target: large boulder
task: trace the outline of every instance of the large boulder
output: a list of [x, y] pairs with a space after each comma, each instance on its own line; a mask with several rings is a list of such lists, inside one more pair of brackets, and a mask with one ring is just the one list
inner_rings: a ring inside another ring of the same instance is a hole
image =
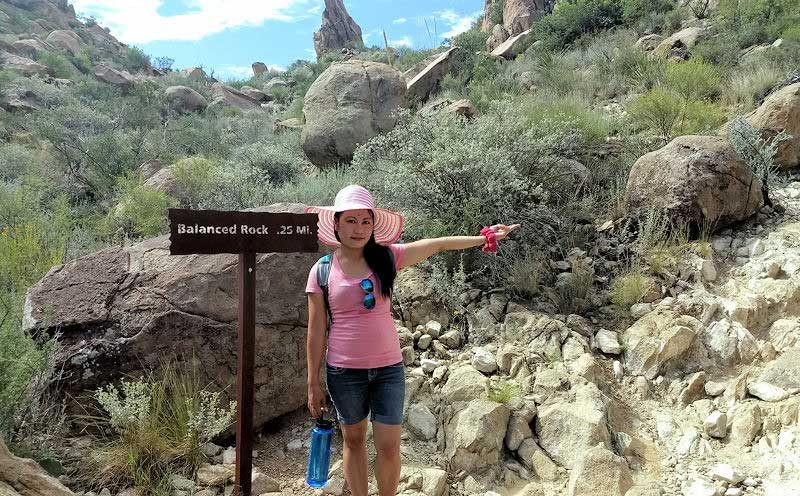
[[332, 165], [342, 161], [350, 161], [357, 145], [364, 143], [377, 134], [389, 131], [397, 124], [397, 109], [407, 106], [405, 83], [400, 72], [386, 64], [356, 60], [349, 60], [333, 64], [321, 74], [309, 89], [304, 98], [305, 125], [301, 136], [302, 148], [312, 163], [321, 167]]
[[67, 30], [57, 30], [50, 33], [47, 37], [45, 41], [54, 46], [69, 52], [73, 55], [78, 54], [81, 50], [81, 39], [73, 31]]
[[[24, 325], [25, 329], [40, 328], [59, 336], [58, 368], [63, 371], [62, 389], [71, 397], [77, 398], [128, 374], [139, 374], [145, 369], [157, 369], [165, 358], [175, 356], [180, 365], [195, 360], [198, 383], [223, 392], [227, 399], [234, 399], [237, 365], [237, 255], [169, 255], [169, 235], [164, 235], [125, 247], [113, 247], [52, 268], [26, 295]], [[321, 253], [268, 253], [257, 256], [255, 336], [255, 397], [254, 420], [256, 426], [303, 406], [306, 401], [307, 376], [305, 350], [307, 319], [306, 301], [300, 297], [306, 279], [296, 275], [306, 274]], [[258, 211], [303, 213], [304, 204], [275, 204]]]
[[268, 68], [265, 63], [259, 61], [252, 63], [252, 69], [255, 77], [256, 76], [257, 77], [267, 72]]
[[595, 496], [598, 492], [598, 488], [603, 488], [602, 494], [606, 496], [624, 496], [633, 484], [629, 468], [625, 460], [612, 452], [602, 445], [598, 445], [588, 450], [581, 459], [575, 469], [571, 472], [568, 487], [568, 496]]
[[120, 71], [103, 64], [100, 64], [92, 68], [92, 72], [94, 76], [98, 80], [117, 87], [125, 91], [130, 90], [134, 85], [135, 81], [131, 74], [126, 71]]
[[461, 470], [470, 472], [488, 468], [499, 461], [510, 413], [508, 407], [502, 404], [483, 399], [476, 399], [471, 401], [449, 421], [446, 427], [446, 443], [445, 454], [449, 462], [449, 471], [455, 473]]
[[516, 35], [530, 29], [535, 21], [550, 12], [555, 4], [557, 0], [504, 0], [503, 7], [503, 23], [507, 32], [512, 36]]
[[496, 24], [492, 29], [490, 36], [487, 39], [485, 44], [487, 52], [491, 52], [509, 38], [509, 34], [501, 24]]
[[752, 395], [766, 401], [780, 401], [793, 394], [800, 392], [800, 349], [794, 348], [787, 351], [775, 360], [769, 363], [757, 377], [748, 383], [748, 392]]
[[53, 71], [48, 67], [38, 63], [28, 58], [5, 52], [0, 52], [0, 67], [17, 71], [28, 77], [36, 75], [42, 76], [51, 75]]
[[75, 494], [56, 479], [47, 474], [43, 468], [33, 460], [16, 457], [8, 449], [0, 436], [0, 495], [5, 496], [71, 496]]
[[185, 86], [171, 86], [166, 89], [164, 95], [171, 108], [179, 113], [187, 113], [204, 110], [208, 105], [207, 100], [199, 93], [193, 89]]
[[[658, 375], [674, 370], [693, 372], [692, 364], [687, 364], [686, 358], [696, 346], [696, 340], [704, 331], [704, 325], [697, 319], [688, 315], [678, 315], [673, 311], [659, 307], [659, 308], [645, 315], [624, 332], [623, 339], [626, 344], [624, 355], [625, 370], [631, 375], [641, 375], [654, 380]], [[704, 365], [697, 362], [696, 366]]]
[[212, 86], [213, 105], [224, 105], [237, 107], [243, 110], [261, 109], [260, 101], [255, 99], [240, 91], [230, 86], [216, 82]]
[[515, 58], [518, 54], [522, 52], [529, 36], [531, 36], [532, 28], [510, 37], [490, 52], [490, 56], [498, 58], [511, 59]]
[[23, 40], [18, 40], [12, 43], [12, 47], [18, 55], [34, 60], [42, 53], [48, 50], [48, 48], [42, 41], [35, 39], [25, 39]]
[[450, 70], [454, 52], [459, 48], [453, 47], [438, 55], [421, 71], [410, 79], [407, 83], [407, 98], [409, 102], [421, 101], [426, 100], [431, 93], [437, 88], [444, 77]]
[[693, 48], [698, 42], [706, 37], [708, 33], [706, 28], [695, 26], [685, 28], [662, 40], [653, 51], [654, 55], [660, 57], [668, 57], [673, 50], [685, 50]]
[[607, 406], [599, 389], [592, 382], [578, 387], [571, 401], [561, 401], [540, 406], [536, 420], [536, 431], [540, 445], [554, 461], [569, 469], [576, 468], [585, 451], [599, 444], [611, 448], [611, 437], [608, 427]]
[[626, 191], [626, 201], [629, 213], [636, 215], [646, 213], [652, 209], [664, 211], [675, 223], [699, 226], [707, 225], [720, 228], [745, 219], [759, 210], [763, 204], [763, 198], [760, 180], [754, 176], [751, 170], [739, 157], [727, 141], [721, 138], [712, 136], [680, 136], [660, 149], [648, 153], [638, 159], [630, 171]]
[[768, 96], [759, 108], [748, 115], [747, 120], [753, 126], [761, 130], [763, 138], [770, 140], [782, 130], [791, 135], [789, 139], [781, 142], [778, 147], [775, 157], [775, 164], [783, 168], [797, 167], [800, 163], [800, 82], [783, 87]]
[[453, 368], [449, 373], [448, 379], [440, 392], [447, 405], [459, 402], [468, 402], [474, 399], [485, 397], [488, 386], [489, 379], [480, 372], [470, 365], [465, 365]]
[[325, 0], [325, 8], [323, 12], [321, 27], [313, 36], [315, 50], [318, 58], [320, 58], [329, 52], [336, 51], [347, 46], [348, 44], [357, 45], [363, 45], [362, 34], [361, 29], [348, 13], [344, 5], [343, 0]]

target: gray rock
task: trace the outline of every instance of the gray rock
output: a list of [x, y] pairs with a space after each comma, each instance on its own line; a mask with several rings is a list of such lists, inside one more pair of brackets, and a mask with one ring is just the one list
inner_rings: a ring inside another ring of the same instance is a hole
[[208, 105], [207, 100], [200, 94], [196, 91], [186, 86], [171, 86], [166, 89], [164, 95], [171, 108], [180, 113], [187, 113], [204, 110]]
[[313, 40], [317, 58], [321, 58], [327, 53], [337, 51], [349, 45], [363, 45], [362, 34], [361, 29], [348, 13], [344, 5], [343, 0], [325, 0], [325, 7], [322, 17], [322, 23], [320, 29], [314, 33]]
[[704, 431], [710, 436], [716, 438], [724, 438], [727, 434], [727, 416], [725, 413], [718, 411], [714, 411], [704, 420]]
[[484, 348], [478, 347], [473, 350], [472, 364], [475, 369], [485, 373], [491, 374], [497, 370], [497, 363], [493, 354]]
[[637, 160], [630, 172], [626, 190], [626, 202], [630, 212], [642, 212], [652, 208], [664, 209], [671, 219], [677, 222], [699, 225], [712, 224], [722, 227], [745, 219], [759, 210], [763, 203], [759, 179], [754, 177], [750, 169], [738, 156], [726, 139], [710, 136], [680, 136], [660, 149], [646, 154]]
[[407, 105], [405, 94], [406, 86], [399, 71], [385, 64], [355, 60], [350, 60], [333, 64], [316, 79], [305, 95], [303, 112], [305, 116], [305, 125], [301, 134], [301, 146], [311, 162], [320, 167], [330, 166], [340, 162], [349, 162], [356, 147], [378, 134], [391, 130], [397, 122], [397, 110]]
[[425, 440], [430, 440], [435, 438], [437, 430], [437, 422], [436, 418], [426, 405], [418, 403], [411, 405], [408, 411], [408, 426], [410, 431], [416, 436]]

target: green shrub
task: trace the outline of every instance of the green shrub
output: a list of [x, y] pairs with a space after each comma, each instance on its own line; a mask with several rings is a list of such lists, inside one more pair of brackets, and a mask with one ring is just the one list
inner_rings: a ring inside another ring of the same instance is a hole
[[504, 0], [493, 0], [491, 7], [489, 18], [492, 26], [499, 24], [503, 24]]
[[269, 182], [275, 185], [280, 185], [296, 178], [309, 163], [298, 150], [289, 148], [279, 143], [270, 143], [261, 141], [235, 149], [231, 155], [230, 161], [256, 169], [260, 174], [260, 180]]
[[591, 103], [578, 96], [570, 95], [560, 98], [524, 98], [518, 104], [518, 111], [529, 126], [541, 125], [543, 122], [564, 124], [578, 131], [582, 138], [574, 144], [579, 145], [605, 142], [606, 137], [610, 135], [612, 126], [607, 117], [591, 108]]
[[186, 196], [188, 200], [190, 208], [196, 208], [202, 199], [210, 189], [214, 174], [218, 166], [217, 162], [201, 157], [191, 157], [180, 160], [172, 165], [171, 169], [177, 184]]
[[634, 271], [615, 279], [612, 285], [610, 296], [612, 303], [620, 307], [627, 309], [632, 305], [641, 301], [643, 297], [653, 289], [653, 282], [649, 277], [638, 271]]
[[665, 81], [667, 70], [667, 63], [664, 59], [652, 57], [645, 52], [637, 48], [630, 47], [620, 49], [613, 61], [612, 66], [612, 70], [621, 76], [628, 87], [635, 92], [642, 91], [648, 91]]
[[682, 135], [695, 134], [715, 134], [716, 130], [726, 121], [726, 115], [723, 109], [717, 104], [713, 102], [696, 100], [689, 100], [683, 102], [683, 113], [676, 129], [678, 133]]
[[722, 83], [722, 78], [715, 67], [696, 59], [692, 59], [681, 63], [667, 65], [666, 78], [666, 85], [685, 100], [696, 99], [696, 100], [713, 99], [719, 95]]
[[72, 62], [79, 71], [84, 74], [90, 74], [93, 64], [93, 63], [89, 55], [86, 51], [82, 51], [72, 57]]
[[[474, 28], [457, 35], [452, 41], [452, 45], [462, 48], [453, 54], [451, 69], [452, 74], [466, 83], [470, 81], [474, 75], [474, 71], [476, 66], [482, 63], [487, 64], [485, 52], [485, 45], [490, 33], [483, 32], [478, 29]], [[485, 73], [485, 66], [483, 70]]]
[[655, 130], [666, 144], [674, 137], [673, 131], [677, 124], [681, 115], [683, 102], [677, 94], [662, 88], [654, 88], [647, 93], [636, 98], [628, 107], [628, 111], [634, 119]]
[[513, 262], [509, 276], [512, 291], [521, 296], [527, 298], [535, 297], [540, 291], [542, 284], [550, 283], [548, 259], [540, 252], [532, 252]]
[[192, 478], [200, 465], [207, 461], [201, 447], [229, 427], [235, 413], [235, 404], [232, 400], [228, 405], [220, 405], [220, 393], [207, 390], [200, 383], [194, 370], [186, 371], [178, 369], [176, 364], [163, 365], [159, 378], [153, 372], [140, 379], [122, 380], [121, 391], [113, 384], [97, 390], [95, 397], [103, 411], [101, 415], [89, 418], [95, 426], [102, 429], [101, 447], [89, 456], [87, 483], [98, 491], [104, 487], [117, 491], [132, 486], [142, 488], [147, 494], [168, 495], [174, 493], [169, 480], [175, 474]]
[[59, 53], [48, 51], [41, 51], [37, 57], [37, 61], [51, 69], [55, 77], [68, 79], [74, 77], [76, 71], [71, 62], [63, 55]]
[[669, 12], [675, 8], [675, 2], [671, 0], [622, 0], [622, 15], [625, 22], [629, 24], [634, 24], [640, 21], [650, 15]]
[[742, 71], [737, 71], [730, 80], [723, 96], [726, 103], [741, 112], [747, 112], [757, 107], [760, 103], [771, 91], [774, 87], [784, 79], [784, 73], [772, 64], [767, 65], [745, 66]]
[[126, 50], [121, 61], [123, 68], [129, 72], [133, 73], [145, 70], [151, 66], [150, 57], [141, 49], [134, 46], [129, 46]]
[[560, 313], [581, 313], [587, 309], [591, 304], [590, 299], [593, 293], [593, 287], [595, 275], [594, 269], [589, 262], [582, 258], [574, 258], [570, 260], [571, 271], [559, 275], [555, 284], [556, 294], [555, 292], [557, 306]]
[[178, 201], [167, 194], [144, 185], [141, 177], [137, 174], [128, 174], [118, 180], [117, 204], [109, 213], [107, 219], [107, 226], [113, 236], [123, 238], [136, 237], [152, 237], [165, 233], [168, 228], [167, 223], [166, 210], [171, 207], [178, 207]]
[[504, 380], [491, 384], [488, 392], [487, 399], [496, 403], [509, 404], [515, 399], [521, 397], [523, 393], [522, 389], [514, 380]]
[[763, 198], [765, 205], [772, 205], [769, 193], [770, 186], [773, 186], [779, 169], [773, 160], [781, 142], [791, 138], [784, 130], [766, 140], [760, 131], [748, 123], [744, 116], [739, 116], [730, 123], [729, 130], [729, 141], [738, 154], [748, 165], [755, 176], [761, 180]]
[[566, 46], [584, 35], [611, 28], [623, 23], [623, 6], [621, 0], [565, 0], [558, 3], [551, 14], [544, 17], [534, 25], [534, 33], [547, 46], [553, 48]]

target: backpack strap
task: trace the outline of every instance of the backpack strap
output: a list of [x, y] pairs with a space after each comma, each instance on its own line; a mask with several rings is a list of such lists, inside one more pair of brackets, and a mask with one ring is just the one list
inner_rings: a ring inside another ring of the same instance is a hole
[[317, 282], [323, 292], [324, 300], [329, 320], [328, 323], [328, 328], [332, 324], [333, 320], [329, 302], [328, 299], [328, 282], [331, 266], [332, 254], [327, 254], [319, 259], [317, 269]]
[[[333, 319], [328, 297], [328, 282], [331, 269], [332, 258], [332, 254], [326, 254], [319, 259], [317, 267], [317, 281], [323, 293], [325, 304], [329, 320], [328, 323], [328, 329], [333, 321]], [[395, 265], [395, 257], [393, 251], [389, 248], [389, 255], [393, 268]]]

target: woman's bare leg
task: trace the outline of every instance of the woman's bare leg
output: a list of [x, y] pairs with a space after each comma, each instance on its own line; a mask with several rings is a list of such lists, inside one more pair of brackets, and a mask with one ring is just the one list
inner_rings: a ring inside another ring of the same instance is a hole
[[400, 446], [402, 425], [389, 425], [374, 421], [373, 424], [373, 435], [376, 451], [375, 476], [378, 484], [379, 496], [395, 496], [399, 482], [401, 466], [400, 451]]
[[344, 438], [343, 457], [343, 469], [350, 492], [353, 496], [368, 496], [368, 469], [366, 444], [367, 422], [369, 420], [365, 419], [357, 424], [350, 425], [340, 424]]

